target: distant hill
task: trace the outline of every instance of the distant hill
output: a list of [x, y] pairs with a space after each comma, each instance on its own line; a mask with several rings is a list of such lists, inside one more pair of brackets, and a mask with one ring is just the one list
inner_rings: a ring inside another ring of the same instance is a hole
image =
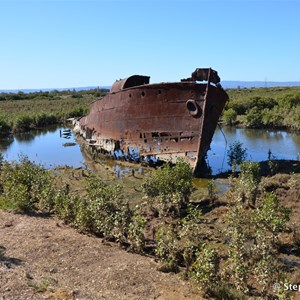
[[[233, 88], [231, 89], [238, 88], [245, 88], [274, 87], [285, 87], [300, 86], [300, 81], [298, 82], [275, 82], [269, 81], [271, 82], [265, 81], [228, 81], [224, 80], [226, 81], [221, 81], [221, 83], [222, 87], [228, 89]], [[94, 89], [98, 88], [103, 89], [109, 89], [112, 87], [110, 86], [103, 86], [99, 87], [95, 86], [89, 86], [85, 87], [81, 87], [61, 88], [54, 88], [32, 89], [26, 89], [4, 90], [0, 90], [0, 93], [19, 93], [17, 92], [31, 93], [43, 91], [42, 92], [48, 91], [50, 92], [55, 90], [60, 91], [65, 91], [69, 90], [71, 91], [75, 90], [76, 91], [80, 91]]]
[[16, 93], [20, 92], [27, 93], [41, 92], [62, 91], [69, 91], [67, 90], [74, 91], [81, 91], [95, 89], [99, 88], [100, 89], [109, 89], [112, 87], [108, 86], [90, 86], [86, 87], [80, 87], [62, 88], [51, 88], [33, 89], [24, 89], [6, 90], [0, 90], [0, 93]]
[[267, 87], [265, 88], [272, 87], [283, 87], [300, 86], [300, 82], [286, 82], [258, 81], [221, 81], [221, 84], [223, 88], [252, 88]]

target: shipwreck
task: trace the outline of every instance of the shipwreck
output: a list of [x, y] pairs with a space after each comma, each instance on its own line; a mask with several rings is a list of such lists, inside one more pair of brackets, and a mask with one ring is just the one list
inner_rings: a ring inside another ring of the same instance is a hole
[[172, 82], [149, 84], [149, 76], [134, 75], [127, 78], [116, 81], [107, 95], [91, 103], [89, 114], [77, 121], [76, 127], [79, 132], [96, 153], [100, 153], [112, 155], [118, 159], [155, 163], [164, 162], [176, 163], [178, 158], [184, 158], [190, 165], [195, 175], [199, 172], [200, 168], [210, 144], [220, 116], [227, 100], [228, 96], [220, 84], [220, 78], [217, 72], [210, 68], [197, 68], [189, 78], [183, 79], [179, 82]]

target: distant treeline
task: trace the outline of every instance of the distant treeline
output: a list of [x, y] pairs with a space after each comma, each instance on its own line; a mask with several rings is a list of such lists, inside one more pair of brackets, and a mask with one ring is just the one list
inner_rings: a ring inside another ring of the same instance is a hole
[[21, 92], [15, 93], [0, 93], [0, 135], [5, 135], [12, 132], [28, 131], [29, 129], [40, 128], [53, 124], [57, 124], [65, 122], [67, 118], [84, 116], [88, 111], [88, 104], [93, 101], [106, 94], [107, 90], [96, 89], [80, 91], [59, 91], [26, 93]]
[[226, 106], [223, 116], [225, 122], [231, 125], [239, 125], [250, 128], [266, 128], [283, 129], [300, 130], [300, 87], [280, 87], [276, 88], [263, 88], [241, 89], [231, 89], [227, 90], [230, 99]]

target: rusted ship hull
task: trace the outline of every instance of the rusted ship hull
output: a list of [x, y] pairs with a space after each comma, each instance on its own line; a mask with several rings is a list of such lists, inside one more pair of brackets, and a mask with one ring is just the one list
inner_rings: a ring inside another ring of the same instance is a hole
[[114, 85], [110, 94], [90, 104], [90, 114], [80, 119], [79, 124], [79, 129], [84, 138], [99, 152], [106, 153], [129, 160], [176, 162], [179, 157], [184, 158], [196, 173], [202, 160], [210, 145], [220, 115], [227, 100], [227, 95], [222, 88], [211, 84], [199, 84], [193, 81], [186, 81], [174, 83], [144, 84], [126, 88], [122, 82]]

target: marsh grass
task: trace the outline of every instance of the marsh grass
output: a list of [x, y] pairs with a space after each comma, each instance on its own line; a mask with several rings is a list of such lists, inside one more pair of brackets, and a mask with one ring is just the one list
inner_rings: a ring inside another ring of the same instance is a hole
[[88, 104], [93, 101], [95, 101], [98, 97], [103, 96], [106, 92], [95, 90], [91, 90], [89, 91], [83, 91], [79, 92], [71, 91], [57, 92], [59, 91], [32, 93], [26, 94], [22, 93], [14, 94], [0, 94], [0, 134], [6, 134], [10, 132], [27, 131], [34, 128], [41, 128], [48, 125], [61, 123], [65, 122], [67, 118], [76, 117], [80, 117], [88, 113]]

